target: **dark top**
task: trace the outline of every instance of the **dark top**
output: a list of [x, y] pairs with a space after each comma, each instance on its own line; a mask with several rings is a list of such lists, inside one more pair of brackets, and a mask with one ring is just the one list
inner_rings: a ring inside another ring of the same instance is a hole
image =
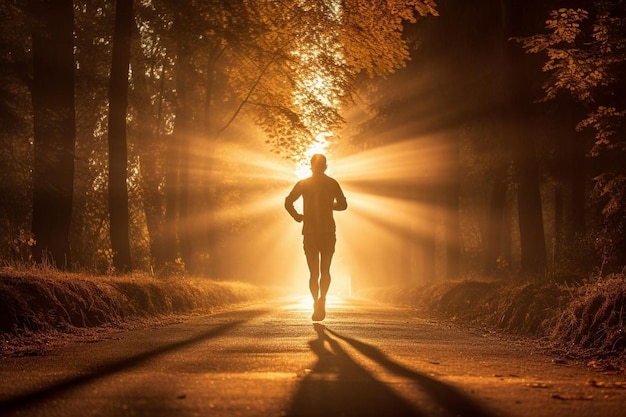
[[[302, 234], [317, 233], [335, 233], [335, 224], [333, 216], [333, 210], [341, 211], [347, 209], [347, 204], [346, 199], [337, 181], [334, 179], [324, 174], [318, 174], [302, 180], [298, 181], [290, 193], [285, 200], [285, 207], [292, 217], [298, 221], [304, 220]], [[303, 218], [295, 209], [293, 204], [301, 195], [303, 198]]]

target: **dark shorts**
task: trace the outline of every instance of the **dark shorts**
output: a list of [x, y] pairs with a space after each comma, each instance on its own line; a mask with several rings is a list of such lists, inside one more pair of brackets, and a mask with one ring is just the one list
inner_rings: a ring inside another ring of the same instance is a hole
[[303, 238], [303, 245], [305, 254], [310, 254], [314, 255], [319, 253], [320, 254], [332, 255], [335, 250], [336, 237], [334, 233], [325, 233], [323, 234], [305, 234]]

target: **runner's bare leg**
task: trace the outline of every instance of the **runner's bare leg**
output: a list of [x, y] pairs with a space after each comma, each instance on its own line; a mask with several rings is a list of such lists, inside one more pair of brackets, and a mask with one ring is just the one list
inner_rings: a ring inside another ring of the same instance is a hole
[[328, 254], [323, 253], [321, 254], [320, 265], [321, 274], [320, 283], [320, 298], [325, 300], [328, 292], [331, 281], [330, 268], [333, 255], [332, 253]]
[[[318, 281], [319, 277], [320, 269], [320, 262], [318, 253], [307, 253], [306, 256], [308, 266], [310, 273], [309, 286], [311, 294], [315, 303], [319, 297], [320, 286]], [[326, 291], [329, 289], [327, 287]]]

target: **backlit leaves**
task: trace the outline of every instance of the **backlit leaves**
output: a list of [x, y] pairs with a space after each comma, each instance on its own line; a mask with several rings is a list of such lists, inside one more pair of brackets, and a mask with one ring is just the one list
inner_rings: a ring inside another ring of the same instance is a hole
[[342, 19], [343, 25], [339, 40], [342, 45], [347, 65], [352, 73], [364, 71], [371, 76], [387, 75], [404, 66], [409, 56], [408, 46], [403, 36], [403, 23], [406, 21], [415, 22], [416, 16], [437, 15], [434, 2], [428, 0], [424, 1], [382, 0], [371, 1], [361, 0], [345, 0]]
[[595, 132], [595, 139], [594, 144], [591, 150], [591, 155], [595, 156], [599, 155], [602, 149], [618, 149], [622, 151], [626, 151], [626, 143], [623, 138], [618, 135], [619, 129], [623, 126], [623, 121], [626, 117], [626, 110], [619, 111], [614, 107], [598, 106], [598, 108], [577, 125], [577, 130], [582, 130], [586, 128], [592, 128]]
[[626, 5], [623, 0], [593, 1], [593, 14], [581, 9], [563, 8], [551, 11], [545, 26], [548, 32], [521, 39], [517, 39], [529, 53], [546, 53], [547, 59], [542, 70], [551, 74], [544, 86], [544, 101], [554, 99], [559, 93], [568, 93], [578, 101], [586, 103], [599, 103], [596, 110], [577, 126], [579, 130], [588, 127], [595, 130], [596, 138], [592, 153], [596, 155], [600, 148], [615, 149], [618, 143], [623, 143], [623, 130], [626, 112], [613, 106], [604, 106], [602, 102], [611, 97], [613, 88], [624, 79], [622, 74], [626, 61]]
[[344, 122], [341, 113], [342, 106], [351, 99], [357, 73], [366, 72], [369, 76], [386, 75], [403, 66], [409, 55], [407, 45], [402, 33], [404, 21], [414, 21], [418, 15], [437, 14], [432, 0], [382, 0], [374, 1], [352, 0], [301, 0], [297, 2], [278, 2], [267, 0], [250, 0], [245, 2], [250, 18], [259, 25], [254, 38], [240, 40], [239, 48], [226, 51], [233, 64], [229, 73], [231, 84], [240, 100], [246, 101], [242, 110], [249, 114], [265, 131], [273, 150], [288, 157], [297, 159], [315, 141], [318, 134], [331, 130]]

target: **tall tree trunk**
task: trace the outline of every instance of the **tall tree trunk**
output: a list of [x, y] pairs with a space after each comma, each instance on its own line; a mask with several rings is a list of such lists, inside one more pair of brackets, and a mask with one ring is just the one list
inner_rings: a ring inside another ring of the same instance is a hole
[[217, 182], [215, 164], [217, 160], [216, 153], [218, 134], [213, 124], [215, 96], [217, 88], [217, 65], [224, 50], [222, 45], [214, 45], [210, 50], [207, 65], [207, 74], [205, 88], [205, 99], [203, 127], [206, 142], [207, 156], [204, 160], [205, 176], [202, 180], [202, 200], [204, 204], [204, 210], [208, 213], [207, 220], [203, 222], [203, 227], [199, 229], [204, 235], [205, 246], [210, 256], [204, 269], [209, 276], [214, 277], [224, 276], [220, 266], [218, 224], [216, 218], [218, 207], [216, 196]]
[[[530, 111], [533, 101], [528, 75], [526, 55], [518, 44], [509, 41], [506, 49], [508, 65], [506, 69], [509, 75], [508, 86], [509, 101], [508, 105], [509, 119], [516, 128], [511, 135], [514, 165], [518, 194], [518, 210], [521, 252], [521, 270], [523, 274], [538, 276], [544, 273], [547, 265], [545, 238], [543, 222], [538, 166], [535, 148], [535, 139], [533, 130]], [[504, 32], [509, 35], [505, 38], [522, 35], [525, 29], [524, 25], [528, 6], [522, 2], [514, 0], [503, 1], [505, 22]]]
[[551, 162], [556, 182], [554, 192], [554, 244], [551, 261], [557, 273], [567, 273], [568, 268], [575, 267], [575, 254], [568, 252], [575, 246], [574, 242], [585, 233], [586, 181], [586, 160], [585, 149], [586, 135], [581, 133], [572, 133], [573, 126], [585, 116], [583, 112], [569, 111], [556, 120], [561, 122], [558, 126], [561, 133], [556, 135], [554, 155]]
[[189, 207], [189, 178], [190, 156], [190, 118], [189, 93], [190, 59], [189, 50], [184, 39], [178, 39], [178, 54], [176, 68], [176, 83], [178, 103], [176, 117], [175, 134], [179, 148], [178, 185], [178, 206], [179, 214], [178, 233], [181, 257], [187, 267], [192, 267], [192, 235], [191, 219]]
[[587, 172], [586, 165], [585, 143], [583, 138], [579, 137], [574, 137], [570, 148], [571, 156], [571, 176], [572, 197], [571, 206], [571, 218], [569, 222], [569, 228], [568, 238], [572, 238], [581, 237], [586, 231], [585, 208], [586, 210], [586, 178]]
[[575, 253], [570, 253], [575, 246], [575, 242], [585, 234], [586, 229], [585, 225], [586, 193], [586, 177], [587, 173], [586, 166], [585, 143], [584, 136], [579, 134], [572, 136], [568, 135], [560, 138], [558, 151], [557, 166], [560, 181], [558, 185], [561, 191], [562, 205], [560, 214], [561, 218], [561, 229], [560, 234], [556, 236], [557, 246], [555, 253], [555, 259], [568, 262], [560, 266], [567, 268], [575, 265], [566, 265], [575, 259]]
[[527, 137], [515, 137], [518, 145], [515, 160], [515, 168], [518, 187], [518, 210], [520, 234], [521, 256], [521, 273], [538, 276], [544, 273], [547, 265], [545, 238], [543, 224], [541, 198], [540, 196], [538, 170], [533, 140]]
[[71, 266], [70, 238], [70, 228], [73, 193], [75, 138], [74, 62], [73, 47], [73, 0], [61, 0], [54, 2], [41, 0], [34, 2], [35, 14], [39, 20], [32, 37], [33, 63], [33, 79], [32, 95], [34, 122], [33, 208], [32, 229], [37, 244], [33, 247], [33, 258], [40, 263], [49, 256], [58, 268], [67, 268]]
[[[165, 176], [165, 208], [163, 237], [166, 244], [164, 248], [164, 259], [168, 262], [172, 262], [180, 256], [180, 241], [179, 226], [180, 200], [180, 168], [181, 164], [180, 149], [181, 137], [179, 124], [181, 115], [179, 98], [177, 105], [175, 130], [166, 141]], [[177, 89], [177, 94], [181, 93], [178, 87], [180, 83], [180, 73], [182, 70], [178, 61], [175, 68]]]
[[564, 196], [562, 184], [556, 184], [554, 190], [554, 229], [553, 246], [551, 255], [550, 266], [552, 270], [556, 270], [559, 260], [562, 259], [564, 238]]
[[164, 219], [165, 223], [164, 230], [164, 239], [167, 244], [164, 256], [167, 261], [172, 262], [179, 257], [179, 235], [178, 230], [179, 208], [179, 175], [180, 155], [179, 138], [175, 133], [168, 138], [166, 146], [165, 177], [165, 214]]
[[502, 251], [504, 230], [504, 222], [506, 210], [507, 183], [506, 176], [506, 166], [502, 165], [496, 169], [494, 176], [489, 205], [489, 215], [487, 220], [486, 245], [484, 263], [484, 269], [487, 274], [492, 274], [497, 272], [498, 260], [499, 257], [505, 257]]
[[410, 221], [407, 225], [407, 231], [405, 236], [403, 236], [403, 246], [405, 249], [403, 256], [404, 269], [405, 277], [403, 277], [403, 283], [413, 285], [419, 285], [423, 279], [421, 275], [422, 269], [422, 263], [420, 258], [421, 252], [421, 248], [419, 244], [419, 228], [422, 217], [422, 210], [417, 209], [418, 203], [418, 188], [414, 185], [407, 185], [405, 195], [402, 197], [413, 206], [412, 211], [413, 214]]
[[460, 273], [461, 242], [460, 237], [460, 150], [459, 140], [456, 138], [452, 138], [449, 143], [448, 158], [450, 165], [450, 170], [445, 188], [444, 227], [446, 251], [446, 279], [454, 279], [459, 277]]
[[421, 250], [421, 269], [422, 283], [429, 283], [434, 281], [436, 277], [436, 214], [439, 206], [438, 197], [438, 191], [435, 186], [431, 185], [425, 187], [426, 194], [424, 198], [425, 207], [422, 219], [424, 223], [423, 230], [419, 242]]
[[[150, 244], [150, 249], [152, 264], [158, 271], [162, 268], [167, 260], [165, 254], [165, 244], [163, 231], [164, 223], [164, 195], [158, 188], [162, 181], [162, 173], [159, 169], [159, 159], [163, 157], [162, 144], [159, 133], [161, 106], [164, 88], [165, 72], [164, 66], [161, 70], [160, 76], [159, 103], [156, 116], [153, 111], [146, 73], [148, 69], [143, 64], [143, 60], [137, 60], [133, 74], [134, 88], [134, 99], [137, 116], [137, 151], [140, 161], [140, 184], [142, 191], [142, 202]], [[149, 70], [154, 74], [154, 62]], [[133, 50], [139, 50], [142, 46], [136, 45]]]
[[129, 213], [127, 179], [127, 154], [126, 119], [128, 96], [128, 82], [130, 55], [131, 38], [133, 23], [133, 0], [117, 0], [113, 41], [112, 60], [109, 88], [109, 116], [108, 120], [109, 148], [109, 203], [111, 246], [114, 253], [114, 266], [118, 272], [128, 272], [132, 270], [129, 236]]
[[[188, 171], [189, 167], [186, 163], [188, 159], [189, 138], [188, 78], [190, 69], [189, 52], [185, 39], [178, 37], [177, 42], [177, 52], [175, 68], [176, 98], [175, 123], [173, 135], [167, 142], [167, 154], [165, 180], [165, 238], [168, 243], [168, 250], [167, 257], [170, 261], [180, 257], [187, 267], [191, 262], [190, 255], [191, 249], [188, 220]], [[174, 26], [180, 30], [184, 24], [180, 13], [175, 17]]]

